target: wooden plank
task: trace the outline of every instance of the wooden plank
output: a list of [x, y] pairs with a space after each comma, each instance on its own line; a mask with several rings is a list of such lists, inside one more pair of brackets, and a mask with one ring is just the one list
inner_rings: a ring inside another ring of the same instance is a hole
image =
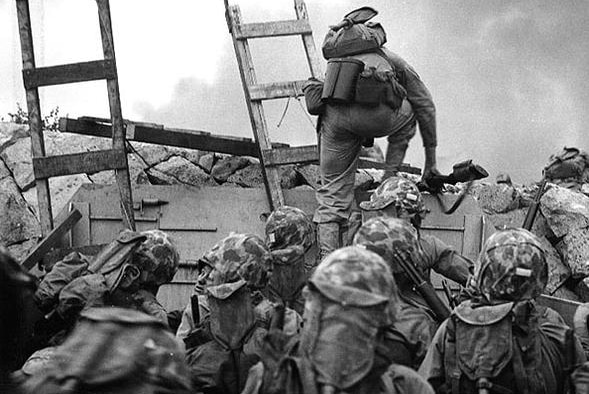
[[[33, 157], [40, 157], [45, 156], [45, 149], [43, 135], [39, 96], [37, 88], [26, 89], [26, 98], [29, 117], [29, 126], [31, 137], [31, 149]], [[29, 7], [28, 0], [17, 0], [16, 2], [22, 57], [23, 70], [35, 69], [35, 63]], [[53, 220], [48, 179], [41, 179], [36, 182], [36, 187], [40, 220], [42, 235], [47, 236], [53, 228]]]
[[92, 61], [47, 67], [23, 70], [23, 76], [24, 84], [26, 89], [34, 88], [38, 87], [73, 83], [105, 79], [112, 79], [117, 77], [116, 70], [112, 61], [108, 60], [100, 60], [96, 61]]
[[70, 233], [70, 247], [78, 247], [84, 245], [91, 245], [92, 243], [91, 233], [90, 214], [90, 204], [86, 202], [70, 202], [70, 211], [75, 209], [79, 210], [82, 215], [81, 219], [76, 224], [72, 229]]
[[[125, 121], [128, 128], [131, 124], [135, 124], [132, 140], [136, 141], [169, 146], [174, 146], [191, 149], [229, 154], [239, 156], [259, 157], [259, 149], [256, 143], [250, 138], [243, 138], [231, 136], [213, 135], [211, 133], [197, 130], [166, 128], [159, 126]], [[61, 118], [59, 124], [60, 131], [109, 138], [111, 134], [110, 124], [100, 123], [88, 120], [84, 117], [77, 119]], [[288, 147], [288, 144], [280, 143], [273, 143], [272, 147]]]
[[259, 23], [252, 23], [236, 25], [234, 31], [235, 38], [238, 40], [243, 40], [253, 38], [274, 37], [295, 35], [308, 34], [313, 33], [308, 20], [288, 20]]
[[299, 97], [304, 95], [302, 88], [305, 81], [304, 79], [299, 81], [275, 82], [274, 83], [260, 84], [253, 85], [249, 87], [250, 99], [254, 101], [263, 100], [267, 100], [291, 97]]
[[272, 210], [285, 204], [280, 181], [280, 175], [277, 168], [267, 167], [265, 153], [272, 146], [269, 138], [267, 126], [262, 105], [259, 101], [251, 101], [249, 87], [257, 83], [251, 54], [247, 40], [237, 40], [235, 36], [236, 26], [241, 24], [241, 13], [238, 6], [228, 6], [228, 1], [224, 0], [227, 12], [227, 17], [238, 62], [242, 83], [255, 140], [260, 150], [260, 161], [262, 165], [266, 192], [271, 211]]
[[82, 216], [78, 210], [73, 210], [63, 222], [56, 227], [38, 244], [24, 260], [21, 265], [28, 270], [29, 270], [49, 252], [53, 248], [55, 244], [59, 242], [65, 233], [70, 230], [73, 226]]
[[317, 145], [309, 145], [307, 146], [291, 147], [287, 148], [271, 149], [263, 151], [267, 159], [266, 164], [268, 166], [274, 166], [301, 163], [310, 163], [317, 162], [318, 158]]
[[41, 157], [33, 158], [33, 166], [35, 179], [43, 179], [60, 176], [84, 173], [94, 173], [105, 170], [118, 169], [126, 168], [127, 166], [125, 151], [117, 150], [106, 150], [86, 152], [55, 156]]
[[[107, 89], [112, 125], [113, 149], [123, 151], [125, 150], [125, 140], [123, 119], [120, 101], [120, 95], [118, 81], [115, 77], [114, 79], [107, 79]], [[124, 155], [125, 168], [119, 169], [115, 171], [115, 175], [116, 181], [119, 187], [121, 209], [125, 226], [131, 230], [135, 230], [135, 225], [133, 211], [133, 203], [130, 178], [126, 155]], [[116, 71], [116, 61], [109, 1], [107, 0], [97, 0], [99, 22], [103, 49], [104, 56], [105, 60], [112, 61]]]
[[464, 215], [464, 225], [465, 229], [463, 235], [462, 249], [461, 254], [475, 262], [482, 246], [481, 243], [481, 232], [483, 231], [482, 224], [482, 216], [478, 215]]

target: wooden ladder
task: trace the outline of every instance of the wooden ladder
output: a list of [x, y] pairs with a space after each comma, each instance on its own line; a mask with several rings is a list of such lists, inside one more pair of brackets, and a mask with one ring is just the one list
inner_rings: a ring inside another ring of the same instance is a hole
[[[35, 60], [28, 0], [16, 0], [23, 67], [23, 77], [29, 116], [34, 174], [36, 185], [42, 234], [45, 238], [54, 227], [49, 186], [49, 178], [58, 176], [97, 172], [105, 170], [115, 170], [116, 178], [119, 189], [123, 223], [126, 227], [135, 230], [131, 188], [125, 144], [124, 128], [121, 107], [109, 4], [109, 0], [97, 0], [98, 12], [104, 58], [100, 60], [47, 67], [35, 67]], [[112, 149], [55, 156], [46, 156], [38, 87], [89, 81], [106, 79], [112, 127]]]
[[316, 50], [308, 17], [306, 6], [303, 0], [294, 0], [294, 6], [297, 19], [259, 23], [242, 23], [241, 13], [238, 5], [229, 6], [228, 0], [224, 0], [228, 27], [231, 34], [239, 68], [247, 105], [255, 140], [259, 147], [260, 152], [259, 157], [263, 172], [266, 190], [271, 209], [285, 204], [280, 182], [280, 174], [278, 166], [289, 164], [316, 162], [318, 158], [317, 145], [282, 148], [273, 148], [268, 134], [268, 129], [264, 113], [262, 102], [268, 100], [303, 96], [302, 87], [305, 80], [258, 84], [248, 43], [248, 39], [272, 37], [301, 35], [311, 76], [319, 78], [322, 74], [322, 67]]

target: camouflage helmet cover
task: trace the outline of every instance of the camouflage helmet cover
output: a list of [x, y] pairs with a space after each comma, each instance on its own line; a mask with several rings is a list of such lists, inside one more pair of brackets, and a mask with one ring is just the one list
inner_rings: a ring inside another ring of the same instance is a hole
[[424, 215], [427, 211], [420, 192], [416, 185], [408, 179], [400, 177], [389, 177], [371, 194], [370, 201], [365, 201], [360, 204], [361, 209], [368, 211], [380, 210], [386, 208], [393, 203], [397, 209], [401, 208], [406, 210], [410, 214]]
[[132, 261], [142, 272], [142, 284], [159, 286], [159, 285], [170, 282], [173, 278], [178, 268], [179, 262], [179, 253], [171, 238], [164, 232], [160, 230], [150, 230], [140, 233], [147, 237], [134, 253]]
[[269, 249], [273, 251], [295, 246], [301, 246], [306, 252], [312, 245], [315, 238], [313, 224], [309, 217], [299, 208], [287, 206], [282, 206], [273, 211], [267, 220], [265, 229], [266, 243]]
[[480, 294], [487, 302], [508, 301], [516, 301], [536, 298], [544, 289], [547, 283], [548, 275], [548, 268], [544, 251], [540, 242], [535, 235], [524, 229], [507, 229], [493, 234], [486, 242], [475, 266], [474, 280], [476, 288]]
[[405, 220], [389, 217], [374, 217], [365, 222], [359, 229], [355, 235], [353, 241], [353, 245], [361, 245], [382, 257], [389, 266], [394, 274], [404, 272], [403, 268], [398, 264], [395, 251], [403, 251], [408, 254], [413, 262], [419, 262], [422, 258], [422, 252], [417, 233], [415, 229], [410, 223]]
[[364, 307], [377, 305], [389, 302], [396, 305], [397, 295], [397, 288], [394, 279], [388, 266], [380, 256], [359, 246], [350, 246], [335, 250], [322, 261], [316, 268], [309, 281], [323, 296], [335, 302], [345, 305]]
[[209, 276], [207, 291], [217, 298], [226, 298], [245, 285], [252, 289], [263, 289], [267, 284], [271, 270], [271, 262], [272, 258], [264, 243], [258, 236], [250, 234], [233, 233], [217, 243], [202, 259], [213, 268]]

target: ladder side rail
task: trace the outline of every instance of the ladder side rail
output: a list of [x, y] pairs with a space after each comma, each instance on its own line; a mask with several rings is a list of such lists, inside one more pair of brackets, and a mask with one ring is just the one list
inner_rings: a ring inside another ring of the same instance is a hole
[[[26, 89], [27, 106], [29, 117], [29, 125], [31, 142], [32, 158], [45, 157], [45, 146], [43, 136], [43, 125], [41, 117], [40, 101], [37, 87]], [[23, 70], [23, 74], [29, 70], [35, 70], [35, 60], [29, 6], [28, 0], [16, 0], [22, 58]], [[48, 179], [36, 179], [36, 187], [42, 236], [46, 237], [54, 227], [51, 204], [49, 185]]]
[[[323, 77], [322, 64], [318, 56], [315, 44], [312, 33], [307, 34], [303, 34], [301, 35], [306, 55], [307, 60], [311, 73], [312, 77], [319, 78]], [[302, 0], [294, 0], [295, 10], [297, 19], [304, 19], [308, 20], [308, 14], [305, 2]]]
[[236, 30], [235, 26], [241, 24], [241, 13], [238, 6], [230, 6], [228, 9], [228, 21], [234, 47], [237, 57], [242, 82], [255, 140], [259, 148], [260, 152], [259, 158], [263, 170], [265, 185], [270, 207], [272, 210], [285, 204], [284, 198], [281, 187], [279, 173], [277, 168], [271, 168], [266, 165], [266, 159], [264, 151], [272, 148], [268, 133], [262, 103], [258, 101], [252, 101], [249, 90], [251, 85], [256, 85], [256, 78], [252, 59], [247, 40], [237, 40], [234, 34]]
[[[120, 95], [116, 69], [116, 62], [110, 10], [109, 0], [97, 0], [98, 12], [104, 59], [112, 62], [115, 69], [115, 77], [107, 79], [107, 87], [112, 126], [113, 149], [126, 152], [123, 120], [120, 99]], [[129, 172], [127, 162], [126, 169], [115, 169], [115, 175], [119, 190], [121, 207], [123, 217], [123, 221], [126, 227], [135, 230], [135, 226], [131, 188]], [[125, 161], [127, 161], [126, 154]]]

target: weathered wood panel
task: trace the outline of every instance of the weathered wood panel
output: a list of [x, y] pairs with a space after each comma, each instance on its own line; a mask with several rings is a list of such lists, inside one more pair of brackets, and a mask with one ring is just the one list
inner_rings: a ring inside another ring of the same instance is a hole
[[239, 40], [251, 39], [252, 38], [274, 37], [307, 34], [313, 33], [311, 27], [307, 20], [301, 19], [303, 20], [291, 20], [277, 21], [258, 23], [250, 23], [237, 25], [235, 29], [235, 38]]
[[36, 179], [43, 179], [60, 176], [84, 173], [94, 173], [105, 170], [118, 169], [127, 169], [126, 151], [112, 150], [106, 150], [76, 153], [57, 156], [37, 157], [33, 158], [33, 163], [34, 175]]
[[98, 80], [117, 78], [116, 69], [113, 62], [109, 60], [99, 60], [95, 61], [84, 62], [62, 65], [23, 70], [23, 76], [25, 88], [29, 89], [38, 87], [73, 83]]

